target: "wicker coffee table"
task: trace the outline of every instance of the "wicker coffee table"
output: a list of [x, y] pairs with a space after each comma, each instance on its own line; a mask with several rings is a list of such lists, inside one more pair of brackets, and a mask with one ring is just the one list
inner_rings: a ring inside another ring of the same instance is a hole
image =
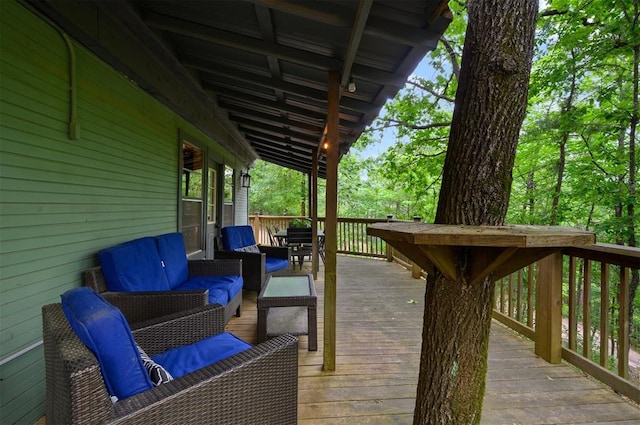
[[[257, 297], [258, 321], [258, 343], [263, 342], [269, 336], [287, 333], [295, 335], [308, 334], [308, 351], [317, 351], [317, 297], [313, 277], [309, 275], [277, 276], [269, 276], [265, 285]], [[306, 320], [303, 319], [306, 312]]]

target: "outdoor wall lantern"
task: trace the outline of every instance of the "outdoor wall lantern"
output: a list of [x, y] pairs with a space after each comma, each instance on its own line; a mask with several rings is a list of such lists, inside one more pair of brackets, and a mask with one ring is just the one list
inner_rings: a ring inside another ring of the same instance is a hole
[[250, 184], [251, 178], [250, 174], [247, 172], [241, 172], [241, 186], [244, 188], [250, 188]]

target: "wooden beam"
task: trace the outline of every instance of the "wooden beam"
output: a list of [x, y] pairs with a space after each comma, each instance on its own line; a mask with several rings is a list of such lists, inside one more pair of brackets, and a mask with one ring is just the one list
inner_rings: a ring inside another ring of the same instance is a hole
[[194, 22], [179, 19], [150, 12], [145, 18], [146, 24], [152, 28], [162, 30], [195, 38], [204, 41], [240, 50], [273, 57], [322, 70], [341, 67], [341, 60], [287, 46], [266, 41], [243, 35], [222, 30]]
[[535, 348], [535, 354], [552, 364], [559, 364], [562, 359], [562, 269], [562, 252], [557, 252], [539, 261], [536, 297]]
[[[318, 182], [318, 159], [317, 148], [314, 148], [312, 152], [312, 164], [310, 176], [310, 213], [312, 220], [312, 234], [317, 235], [318, 225], [317, 221], [318, 217], [318, 192], [317, 188]], [[319, 252], [318, 239], [313, 237], [312, 256], [312, 272], [315, 280], [317, 278], [319, 267]]]
[[328, 79], [327, 141], [328, 145], [326, 152], [327, 157], [326, 190], [325, 252], [324, 328], [323, 370], [328, 371], [335, 371], [336, 367], [336, 306], [337, 282], [337, 186], [339, 151], [339, 128], [340, 76], [338, 71], [330, 71]]
[[348, 85], [351, 77], [352, 69], [360, 44], [361, 40], [373, 2], [372, 0], [361, 0], [358, 4], [355, 21], [353, 25], [347, 49], [343, 59], [343, 65], [340, 85], [343, 89]]

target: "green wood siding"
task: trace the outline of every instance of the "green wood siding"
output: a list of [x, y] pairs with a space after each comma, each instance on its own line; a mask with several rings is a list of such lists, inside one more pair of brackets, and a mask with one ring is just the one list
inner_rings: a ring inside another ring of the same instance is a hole
[[[59, 301], [59, 295], [66, 290], [80, 285], [82, 270], [95, 264], [97, 250], [129, 239], [177, 230], [178, 133], [182, 129], [201, 138], [200, 142], [208, 145], [210, 155], [222, 162], [234, 162], [216, 144], [148, 94], [74, 42], [77, 76], [77, 111], [80, 138], [72, 140], [68, 137], [69, 105], [69, 58], [66, 45], [58, 32], [24, 7], [12, 1], [0, 1], [0, 360], [4, 363], [0, 367], [0, 424], [31, 423], [44, 415], [44, 369], [41, 342], [41, 305]], [[35, 344], [35, 348], [9, 361], [10, 356]]]

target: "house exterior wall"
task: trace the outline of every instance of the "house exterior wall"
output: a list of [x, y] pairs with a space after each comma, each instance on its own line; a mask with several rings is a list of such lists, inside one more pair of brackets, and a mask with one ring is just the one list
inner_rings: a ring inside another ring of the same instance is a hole
[[240, 178], [236, 179], [235, 200], [235, 206], [234, 213], [235, 211], [234, 224], [237, 225], [244, 225], [248, 224], [248, 193], [249, 189], [242, 187]]
[[80, 284], [82, 270], [97, 264], [96, 254], [100, 249], [137, 237], [176, 231], [178, 223], [178, 135], [183, 130], [195, 136], [220, 163], [235, 165], [235, 159], [212, 140], [121, 74], [115, 71], [76, 42], [72, 42], [76, 73], [78, 138], [69, 138], [70, 94], [70, 52], [59, 32], [23, 6], [13, 1], [0, 1], [0, 395], [0, 424], [33, 423], [45, 414], [45, 377], [42, 345], [41, 306], [58, 301], [61, 293]]

